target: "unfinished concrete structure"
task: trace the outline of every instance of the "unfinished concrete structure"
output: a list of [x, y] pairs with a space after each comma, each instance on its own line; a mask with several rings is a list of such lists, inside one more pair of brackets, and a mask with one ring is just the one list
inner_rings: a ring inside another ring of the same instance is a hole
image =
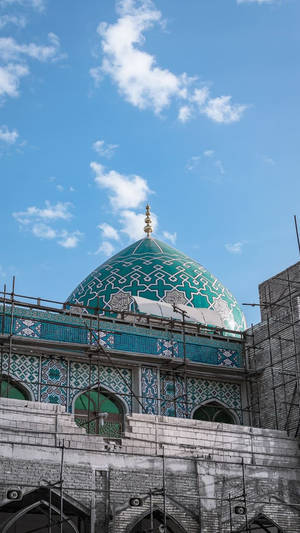
[[[300, 263], [260, 286], [262, 323], [246, 331], [243, 315], [234, 297], [205, 269], [184, 255], [151, 237], [150, 215], [147, 209], [145, 230], [148, 235], [102, 265], [82, 282], [64, 304], [26, 298], [5, 289], [1, 299], [1, 347], [0, 454], [1, 460], [0, 533], [67, 533], [106, 532], [127, 533], [234, 532], [243, 531], [300, 533], [298, 422], [299, 418], [297, 331], [298, 284]], [[286, 291], [277, 292], [277, 285], [284, 278]], [[284, 304], [284, 314], [276, 312]]]

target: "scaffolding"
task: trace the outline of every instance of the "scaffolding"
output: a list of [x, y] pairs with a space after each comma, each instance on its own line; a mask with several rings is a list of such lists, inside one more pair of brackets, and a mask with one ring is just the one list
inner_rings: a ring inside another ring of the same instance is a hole
[[[192, 405], [188, 397], [188, 375], [192, 375], [186, 351], [186, 335], [199, 336], [233, 342], [242, 343], [243, 333], [187, 321], [186, 312], [174, 304], [173, 309], [179, 315], [178, 319], [136, 313], [128, 310], [102, 309], [98, 304], [97, 308], [40, 298], [26, 296], [15, 293], [15, 278], [13, 278], [12, 288], [9, 293], [5, 285], [0, 295], [0, 311], [1, 329], [0, 352], [0, 395], [8, 397], [10, 385], [14, 382], [11, 372], [13, 354], [22, 348], [22, 353], [39, 356], [39, 378], [35, 382], [40, 394], [41, 388], [46, 386], [53, 387], [54, 383], [41, 379], [41, 367], [43, 357], [65, 361], [67, 365], [71, 361], [85, 362], [88, 366], [89, 377], [87, 386], [81, 387], [67, 383], [54, 385], [64, 391], [66, 406], [68, 397], [86, 393], [87, 414], [77, 413], [77, 423], [91, 432], [96, 426], [97, 432], [112, 438], [124, 430], [122, 416], [106, 418], [101, 411], [100, 399], [103, 392], [110, 395], [101, 382], [101, 366], [108, 366], [114, 369], [127, 391], [116, 393], [127, 405], [129, 415], [133, 412], [147, 413], [147, 400], [154, 401], [154, 413], [163, 414], [172, 406], [174, 415], [188, 418]], [[130, 363], [115, 356], [105, 347], [101, 339], [101, 333], [120, 335], [115, 326], [124, 324], [154, 330], [164, 331], [169, 339], [171, 356], [160, 359], [159, 364], [167, 378], [173, 383], [172, 391], [164, 390], [162, 395], [156, 397], [139, 394], [120, 370], [120, 367], [130, 367]], [[42, 323], [53, 326], [58, 326], [58, 336], [50, 336], [51, 344], [47, 339], [39, 338], [25, 337], [15, 332], [15, 322], [16, 318], [30, 321], [33, 326]], [[175, 353], [174, 334], [180, 335], [182, 341], [182, 354]], [[29, 386], [33, 383], [25, 379], [18, 379], [19, 385]], [[97, 406], [92, 397], [93, 391], [97, 391]], [[96, 383], [92, 378], [92, 371], [97, 373]], [[6, 387], [1, 386], [5, 379]]]
[[264, 282], [260, 287], [260, 304], [246, 304], [260, 306], [263, 321], [247, 330], [245, 336], [245, 363], [247, 371], [247, 395], [249, 411], [251, 415], [251, 425], [266, 428], [284, 430], [291, 436], [299, 437], [300, 432], [300, 294], [300, 262], [282, 273]]
[[[129, 415], [137, 408], [142, 412], [146, 412], [146, 397], [138, 394], [120, 371], [120, 359], [114, 358], [101, 342], [102, 322], [112, 329], [105, 328], [105, 333], [119, 334], [114, 328], [115, 324], [131, 324], [137, 327], [164, 330], [169, 334], [172, 358], [159, 361], [174, 384], [173, 394], [163, 398], [157, 398], [157, 412], [161, 412], [166, 403], [173, 403], [176, 417], [178, 405], [182, 405], [186, 417], [190, 406], [187, 391], [187, 378], [189, 374], [189, 363], [186, 351], [186, 335], [201, 335], [215, 339], [243, 341], [244, 335], [224, 329], [186, 322], [184, 311], [174, 306], [180, 318], [176, 320], [117, 310], [83, 308], [79, 305], [25, 296], [15, 293], [15, 279], [11, 291], [7, 293], [6, 286], [0, 296], [1, 341], [0, 380], [0, 392], [3, 379], [7, 380], [6, 394], [12, 381], [11, 374], [12, 356], [21, 348], [27, 355], [33, 352], [39, 356], [41, 362], [43, 356], [50, 357], [49, 345], [42, 338], [35, 346], [32, 338], [27, 339], [14, 334], [14, 320], [16, 316], [27, 318], [26, 310], [51, 313], [52, 318], [47, 317], [47, 322], [56, 325], [61, 325], [60, 317], [71, 318], [65, 324], [70, 332], [82, 330], [86, 333], [87, 343], [70, 342], [72, 336], [64, 343], [55, 338], [50, 345], [55, 348], [54, 360], [84, 360], [89, 368], [89, 382], [87, 387], [72, 386], [68, 384], [62, 386], [68, 396], [71, 390], [77, 394], [97, 390], [99, 396], [106, 389], [101, 382], [100, 369], [103, 364], [115, 369], [129, 392], [117, 394], [127, 400], [130, 406]], [[296, 399], [299, 392], [298, 353], [297, 347], [299, 320], [291, 305], [292, 311], [277, 316], [268, 316], [263, 324], [252, 328], [246, 332], [246, 362], [247, 405], [241, 410], [251, 418], [251, 425], [261, 427], [273, 427], [277, 429], [285, 429], [291, 434], [299, 434], [299, 416], [298, 425], [294, 425], [294, 405], [299, 415], [299, 404]], [[233, 494], [228, 487], [223, 495], [212, 498], [220, 509], [225, 505], [225, 517], [220, 531], [253, 531], [247, 513], [247, 506], [264, 503], [269, 506], [279, 504], [268, 499], [256, 501], [248, 495], [245, 480], [245, 466], [242, 460], [241, 473], [237, 478], [238, 490]], [[163, 510], [162, 525], [167, 532], [167, 499], [179, 505], [178, 495], [171, 492], [166, 483], [166, 459], [164, 447], [160, 454], [162, 465], [161, 487], [154, 486], [144, 493], [137, 493], [148, 505], [150, 516], [150, 531], [153, 531], [154, 501], [161, 501]], [[63, 532], [64, 516], [64, 493], [70, 489], [64, 478], [64, 442], [61, 446], [61, 470], [59, 478], [55, 483], [45, 480], [45, 485], [49, 491], [50, 504], [49, 511], [49, 528], [59, 525]], [[198, 497], [184, 495], [192, 503], [186, 509], [201, 526], [201, 502]], [[274, 413], [266, 418], [264, 413], [265, 385], [270, 380]], [[84, 425], [89, 432], [95, 423], [94, 413], [99, 419], [100, 405], [92, 409], [89, 395], [87, 418]], [[51, 514], [51, 498], [57, 488], [60, 500], [60, 514], [56, 522]], [[180, 362], [174, 351], [174, 333], [182, 335], [183, 355]], [[233, 516], [235, 503], [246, 507], [246, 516], [239, 518], [239, 530]], [[105, 517], [107, 531], [118, 510], [107, 505]], [[284, 304], [265, 299], [263, 305], [264, 309], [282, 308], [290, 309]], [[108, 483], [108, 488], [100, 491], [111, 498], [114, 494], [123, 497], [129, 492], [111, 490]], [[299, 292], [291, 292], [293, 281], [287, 281], [290, 302]], [[40, 371], [37, 387], [53, 386], [53, 383], [42, 381]], [[93, 366], [97, 369], [98, 378], [96, 384], [91, 379]], [[35, 317], [31, 312], [30, 321], [41, 322], [41, 316]], [[191, 511], [191, 506], [199, 509], [199, 516]], [[283, 397], [285, 420], [280, 409]], [[105, 434], [110, 439], [116, 436], [114, 432]], [[6, 364], [4, 372], [4, 354], [7, 354]], [[290, 354], [286, 348], [287, 344], [292, 347]], [[25, 386], [30, 384], [25, 380], [20, 380]], [[277, 352], [274, 346], [275, 340], [279, 347]], [[285, 505], [295, 505], [288, 502], [281, 502]], [[179, 381], [182, 387], [178, 391]]]

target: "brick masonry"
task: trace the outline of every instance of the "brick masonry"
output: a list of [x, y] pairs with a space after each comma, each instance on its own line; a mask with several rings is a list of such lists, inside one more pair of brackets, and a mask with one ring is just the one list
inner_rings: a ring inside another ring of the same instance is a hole
[[300, 396], [299, 392], [300, 378], [300, 261], [284, 271], [262, 283], [259, 288], [262, 322], [246, 331], [246, 354], [247, 364], [250, 370], [248, 389], [250, 406], [252, 413], [252, 425], [287, 430], [290, 435], [300, 436]]
[[[8, 486], [21, 486], [26, 492], [48, 481], [56, 481], [60, 475], [62, 448], [64, 442], [64, 462], [63, 473], [65, 497], [74, 499], [91, 512], [94, 533], [101, 531], [112, 533], [127, 533], [138, 518], [150, 511], [150, 489], [161, 489], [163, 485], [163, 463], [165, 463], [166, 501], [166, 511], [190, 533], [230, 532], [229, 493], [238, 503], [243, 491], [242, 476], [242, 461], [244, 461], [248, 516], [249, 520], [261, 512], [273, 520], [287, 533], [300, 533], [299, 492], [299, 443], [282, 431], [255, 428], [139, 414], [127, 417], [125, 435], [119, 442], [106, 440], [100, 437], [89, 435], [75, 425], [73, 415], [67, 414], [63, 406], [4, 399], [0, 401], [0, 449], [1, 463], [0, 486], [2, 499]], [[158, 492], [153, 497], [153, 508], [163, 510], [163, 496]], [[129, 506], [129, 497], [137, 496], [143, 499], [142, 507], [133, 508]], [[233, 532], [242, 526], [246, 519], [233, 514]]]

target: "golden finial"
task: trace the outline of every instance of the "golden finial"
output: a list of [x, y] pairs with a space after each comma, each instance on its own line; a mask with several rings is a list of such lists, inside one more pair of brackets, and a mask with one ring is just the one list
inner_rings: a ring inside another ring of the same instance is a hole
[[146, 225], [144, 228], [144, 230], [147, 235], [147, 237], [149, 237], [153, 230], [152, 227], [152, 222], [150, 214], [150, 207], [148, 203], [146, 206], [146, 217], [145, 219]]

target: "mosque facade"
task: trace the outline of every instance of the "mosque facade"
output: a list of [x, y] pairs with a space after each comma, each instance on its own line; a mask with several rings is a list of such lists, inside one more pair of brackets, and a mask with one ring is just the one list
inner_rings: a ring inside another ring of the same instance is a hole
[[[246, 329], [245, 318], [234, 296], [205, 268], [181, 252], [152, 237], [150, 211], [147, 205], [145, 237], [106, 261], [83, 280], [62, 305], [48, 301], [28, 299], [4, 291], [1, 301], [1, 345], [0, 452], [2, 473], [0, 479], [0, 533], [101, 533], [251, 532], [300, 532], [298, 412], [298, 325], [295, 309], [298, 288], [282, 296], [290, 317], [282, 335], [282, 313], [273, 312], [280, 292], [275, 282], [268, 309], [263, 302], [264, 321], [254, 329]], [[298, 263], [291, 271], [294, 285], [300, 275]], [[287, 340], [288, 334], [290, 342], [279, 349], [278, 338]], [[290, 283], [290, 270], [284, 279]]]

